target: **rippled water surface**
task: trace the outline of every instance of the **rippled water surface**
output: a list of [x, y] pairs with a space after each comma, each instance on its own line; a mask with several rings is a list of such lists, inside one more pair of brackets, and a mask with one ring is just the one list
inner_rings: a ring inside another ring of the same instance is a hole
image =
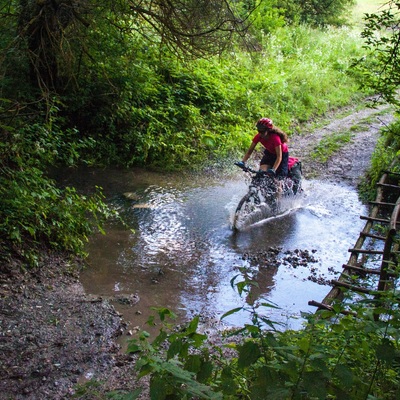
[[[367, 212], [353, 189], [342, 185], [318, 181], [304, 181], [305, 192], [299, 199], [287, 201], [283, 215], [259, 221], [236, 233], [231, 227], [233, 213], [239, 200], [246, 193], [247, 185], [242, 172], [214, 177], [155, 174], [140, 170], [124, 171], [83, 171], [71, 176], [68, 181], [87, 191], [95, 185], [102, 186], [109, 202], [116, 206], [134, 231], [130, 231], [117, 222], [109, 223], [106, 234], [93, 237], [89, 245], [89, 266], [80, 277], [87, 292], [94, 295], [111, 296], [118, 294], [137, 294], [141, 300], [134, 306], [116, 304], [117, 308], [131, 324], [142, 328], [149, 315], [154, 313], [150, 307], [168, 307], [177, 313], [182, 321], [200, 313], [207, 319], [216, 320], [228, 310], [251, 303], [249, 296], [240, 296], [231, 286], [231, 279], [239, 274], [239, 267], [247, 267], [259, 286], [252, 289], [251, 296], [275, 303], [280, 308], [268, 310], [268, 317], [292, 328], [301, 327], [300, 312], [312, 312], [316, 309], [308, 305], [309, 300], [321, 301], [331, 288], [315, 282], [311, 277], [327, 280], [335, 278], [349, 258], [348, 248], [352, 247], [363, 225], [359, 216]], [[316, 261], [305, 266], [295, 266], [283, 259], [296, 250], [310, 252]], [[241, 325], [249, 321], [247, 312], [231, 314], [225, 321], [225, 325]], [[262, 261], [262, 254], [271, 248], [278, 248], [277, 263], [272, 265]], [[249, 260], [249, 255], [259, 255], [256, 260]]]

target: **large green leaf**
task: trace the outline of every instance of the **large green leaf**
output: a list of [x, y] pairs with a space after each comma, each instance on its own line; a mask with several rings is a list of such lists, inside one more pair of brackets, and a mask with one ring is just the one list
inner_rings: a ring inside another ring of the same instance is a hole
[[259, 358], [261, 354], [259, 345], [252, 341], [248, 341], [243, 344], [243, 345], [238, 347], [239, 355], [238, 361], [238, 365], [240, 368], [244, 368], [249, 366], [256, 362]]
[[172, 375], [178, 387], [183, 384], [186, 392], [194, 396], [198, 396], [202, 399], [206, 399], [215, 400], [222, 399], [222, 394], [214, 392], [211, 387], [198, 382], [194, 379], [194, 374], [189, 372], [185, 370], [177, 363], [173, 361], [167, 362], [161, 362], [160, 367], [163, 371], [168, 373]]

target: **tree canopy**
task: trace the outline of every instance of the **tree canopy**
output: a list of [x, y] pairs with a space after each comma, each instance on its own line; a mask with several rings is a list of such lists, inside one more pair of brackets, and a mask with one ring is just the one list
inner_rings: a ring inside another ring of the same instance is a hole
[[[1, 19], [8, 25], [8, 30], [3, 36], [3, 57], [11, 51], [28, 65], [30, 83], [44, 90], [59, 92], [76, 79], [84, 64], [93, 66], [98, 60], [94, 53], [93, 43], [97, 40], [103, 57], [112, 57], [105, 41], [128, 42], [130, 35], [139, 35], [149, 46], [155, 43], [161, 47], [165, 47], [176, 54], [180, 53], [198, 56], [222, 51], [233, 42], [233, 34], [242, 34], [247, 28], [246, 15], [237, 13], [232, 3], [226, 0], [192, 0], [128, 1], [124, 0], [110, 1], [70, 0], [22, 0], [2, 2]], [[10, 63], [14, 60], [11, 56]]]
[[267, 32], [283, 22], [288, 23], [298, 22], [319, 25], [340, 23], [344, 12], [355, 0], [337, 0], [333, 1], [317, 0], [299, 3], [291, 0], [280, 2], [273, 0], [167, 0], [149, 1], [127, 0], [108, 1], [78, 0], [3, 0], [0, 9], [0, 17], [5, 28], [1, 39], [3, 67], [4, 74], [12, 76], [18, 59], [19, 75], [25, 67], [26, 76], [33, 87], [37, 87], [44, 91], [60, 93], [64, 90], [71, 90], [71, 85], [77, 82], [80, 73], [85, 73], [84, 67], [96, 68], [100, 51], [102, 59], [110, 59], [114, 56], [109, 44], [111, 40], [116, 46], [138, 46], [138, 42], [132, 43], [129, 38], [139, 36], [142, 46], [152, 46], [156, 44], [161, 51], [183, 56], [202, 56], [221, 53], [234, 45], [239, 37], [244, 42], [261, 30]]

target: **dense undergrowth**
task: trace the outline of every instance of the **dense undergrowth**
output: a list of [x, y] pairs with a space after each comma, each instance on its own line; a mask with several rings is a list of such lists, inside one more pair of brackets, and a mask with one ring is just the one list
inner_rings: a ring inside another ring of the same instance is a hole
[[360, 197], [365, 201], [371, 201], [374, 199], [376, 192], [376, 186], [382, 175], [383, 171], [391, 171], [396, 173], [400, 173], [399, 153], [400, 151], [400, 122], [397, 120], [389, 126], [384, 128], [380, 133], [380, 136], [371, 158], [371, 164], [367, 171], [362, 183], [359, 188]]
[[[150, 339], [146, 331], [142, 332], [139, 338], [131, 341], [128, 352], [141, 354], [137, 366], [140, 376], [151, 374], [150, 391], [151, 399], [252, 399], [256, 400], [269, 399], [279, 400], [294, 399], [386, 399], [394, 400], [400, 396], [400, 351], [398, 291], [394, 289], [383, 296], [368, 295], [356, 302], [352, 301], [347, 306], [347, 316], [340, 314], [344, 307], [339, 303], [334, 305], [334, 311], [326, 311], [305, 315], [307, 323], [302, 330], [283, 330], [268, 317], [268, 309], [276, 306], [260, 299], [245, 307], [250, 314], [252, 323], [240, 328], [222, 333], [223, 341], [215, 343], [200, 329], [198, 317], [178, 330], [166, 320], [173, 315], [168, 309], [157, 310], [162, 326], [158, 337]], [[245, 278], [236, 284], [240, 294], [248, 294], [253, 282]], [[122, 391], [114, 393], [115, 398], [123, 399], [126, 394]], [[236, 309], [228, 312], [222, 318], [237, 311]], [[151, 318], [148, 324], [153, 325], [156, 320]], [[380, 313], [384, 318], [377, 318]]]

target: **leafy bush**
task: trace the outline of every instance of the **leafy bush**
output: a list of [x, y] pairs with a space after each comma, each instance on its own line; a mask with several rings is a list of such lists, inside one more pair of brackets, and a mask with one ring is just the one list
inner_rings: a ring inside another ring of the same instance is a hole
[[[157, 337], [150, 342], [149, 335], [145, 331], [129, 345], [128, 352], [141, 354], [137, 366], [141, 376], [150, 375], [150, 394], [152, 400], [197, 398], [202, 399], [310, 399], [343, 398], [356, 400], [369, 398], [390, 399], [399, 397], [400, 370], [399, 366], [400, 352], [398, 293], [394, 290], [379, 299], [364, 299], [351, 306], [355, 315], [340, 316], [341, 305], [334, 305], [335, 312], [324, 311], [309, 316], [307, 324], [303, 330], [296, 331], [288, 330], [282, 332], [275, 329], [274, 324], [260, 312], [271, 304], [256, 303], [249, 307], [252, 323], [241, 328], [224, 334], [225, 340], [214, 345], [207, 335], [198, 332], [199, 317], [195, 317], [188, 325], [177, 330], [171, 330], [164, 317], [173, 315], [169, 310], [160, 309], [159, 314], [163, 327]], [[237, 283], [238, 290], [247, 295], [253, 282], [246, 280]], [[378, 313], [386, 315], [381, 319], [375, 318]], [[238, 310], [232, 310], [224, 315], [229, 315]], [[148, 323], [155, 324], [152, 318]]]
[[117, 215], [104, 203], [100, 188], [91, 196], [80, 195], [72, 188], [67, 187], [63, 189], [58, 188], [55, 182], [47, 177], [44, 171], [49, 167], [61, 162], [63, 166], [75, 164], [85, 151], [93, 145], [93, 141], [88, 139], [84, 140], [77, 137], [77, 131], [72, 129], [62, 131], [58, 126], [60, 120], [51, 114], [48, 124], [33, 123], [15, 127], [0, 126], [3, 139], [0, 144], [0, 193], [1, 197], [0, 218], [1, 259], [7, 259], [11, 256], [18, 256], [31, 264], [36, 264], [41, 250], [50, 249], [69, 252], [83, 256], [85, 245], [91, 233], [97, 229], [102, 230], [104, 219]]
[[[320, 0], [301, 2], [301, 3], [291, 0], [287, 0], [283, 2], [283, 6], [288, 10], [287, 14], [294, 20], [298, 18], [301, 23], [305, 23], [314, 26], [327, 26], [331, 25], [336, 26], [341, 26], [349, 22], [348, 18], [350, 13], [351, 7], [356, 4], [356, 0], [340, 0], [332, 1]], [[300, 10], [299, 8], [299, 4], [301, 4]]]
[[[300, 24], [306, 24], [312, 27], [343, 26], [349, 23], [349, 16], [351, 8], [356, 4], [355, 0], [340, 0], [330, 1], [320, 0], [300, 2], [292, 0], [276, 1], [278, 0], [265, 0], [258, 3], [252, 15], [252, 32], [256, 37], [258, 31], [264, 34], [268, 34], [283, 26], [294, 26]], [[249, 6], [254, 6], [255, 2], [251, 1], [245, 1], [241, 3], [247, 12]]]
[[3, 168], [0, 178], [0, 192], [2, 199], [2, 206], [0, 212], [0, 236], [2, 244], [2, 257], [6, 258], [11, 255], [19, 256], [33, 265], [37, 263], [40, 250], [47, 248], [55, 250], [64, 251], [83, 256], [86, 243], [90, 235], [96, 227], [101, 229], [103, 219], [113, 214], [104, 203], [100, 190], [94, 195], [89, 197], [81, 196], [72, 188], [59, 189], [53, 181], [45, 177], [42, 171], [34, 167], [30, 167], [20, 171]]
[[371, 164], [367, 171], [365, 178], [362, 182], [359, 189], [362, 198], [366, 200], [373, 200], [376, 195], [376, 185], [385, 170], [390, 170], [396, 172], [400, 172], [400, 165], [399, 161], [400, 151], [400, 121], [396, 121], [380, 131], [380, 136], [371, 158]]
[[[271, 2], [265, 2], [257, 12], [263, 27], [256, 51], [249, 52], [238, 45], [232, 53], [226, 53], [220, 58], [192, 60], [187, 65], [166, 52], [160, 55], [157, 46], [132, 33], [121, 37], [115, 26], [104, 22], [88, 32], [86, 38], [91, 51], [91, 60], [80, 63], [79, 72], [67, 86], [57, 104], [58, 114], [55, 141], [69, 143], [68, 153], [80, 153], [88, 162], [103, 165], [143, 165], [174, 169], [195, 165], [211, 158], [219, 159], [242, 151], [249, 143], [255, 121], [266, 114], [289, 133], [299, 129], [303, 122], [324, 114], [329, 110], [358, 100], [361, 95], [353, 77], [347, 74], [350, 57], [363, 54], [361, 39], [348, 29], [327, 29], [323, 31], [304, 25], [284, 27], [279, 18], [265, 18], [263, 7], [274, 13], [279, 11]], [[14, 85], [11, 80], [3, 82], [6, 87]], [[54, 102], [50, 106], [50, 114], [55, 112]], [[35, 132], [31, 124], [28, 131]]]
[[398, 88], [400, 81], [400, 77], [399, 60], [400, 56], [398, 43], [400, 38], [398, 27], [400, 22], [399, 17], [400, 4], [393, 1], [388, 1], [377, 13], [365, 15], [365, 25], [362, 35], [365, 41], [366, 57], [359, 58], [354, 64], [354, 69], [359, 74], [361, 86], [373, 89], [375, 93], [379, 95], [380, 99], [399, 108]]

